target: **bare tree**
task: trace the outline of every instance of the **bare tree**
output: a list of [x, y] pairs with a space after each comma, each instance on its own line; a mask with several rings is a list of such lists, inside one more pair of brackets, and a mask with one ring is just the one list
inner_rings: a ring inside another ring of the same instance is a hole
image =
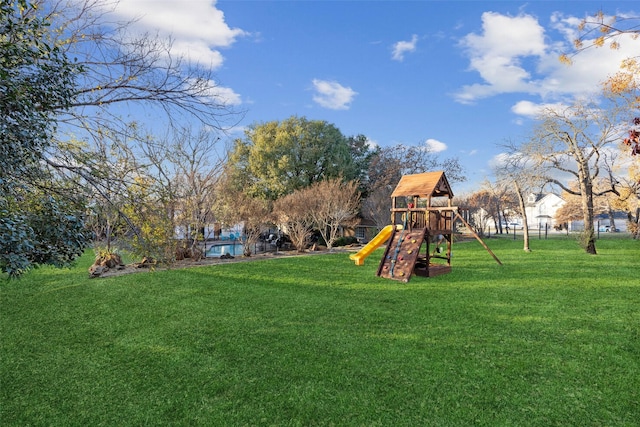
[[[147, 239], [147, 243], [134, 245], [149, 252], [155, 243], [168, 245], [166, 249], [152, 248], [156, 258], [161, 252], [163, 261], [172, 261], [173, 255], [169, 255], [175, 249], [180, 249], [180, 256], [200, 257], [202, 253], [200, 248], [206, 226], [214, 221], [213, 209], [218, 193], [218, 183], [222, 170], [223, 160], [217, 153], [219, 138], [204, 129], [194, 133], [191, 126], [175, 130], [163, 140], [157, 140], [152, 137], [130, 144], [120, 141], [111, 142], [112, 156], [122, 159], [126, 152], [126, 163], [111, 166], [112, 170], [104, 173], [104, 178], [96, 181], [94, 188], [101, 188], [101, 204], [116, 210], [111, 214], [125, 219], [135, 234], [123, 233], [138, 241], [142, 239], [138, 232], [147, 226], [141, 222], [149, 218], [166, 229], [162, 238]], [[175, 230], [181, 230], [185, 239], [179, 246], [176, 240]], [[106, 155], [103, 161], [101, 168], [111, 167]], [[147, 205], [155, 204], [155, 210], [152, 215]], [[122, 175], [124, 165], [128, 165], [128, 175]], [[117, 194], [110, 189], [118, 189]], [[148, 256], [148, 252], [139, 255]], [[123, 209], [126, 200], [127, 207]]]
[[394, 146], [382, 148], [371, 158], [367, 175], [365, 197], [362, 204], [362, 214], [373, 221], [380, 230], [390, 222], [390, 197], [393, 190], [403, 175], [439, 170], [444, 170], [450, 182], [454, 183], [465, 181], [464, 171], [457, 158], [438, 159], [437, 155], [424, 146], [408, 146], [399, 144]]
[[172, 41], [163, 39], [156, 34], [136, 34], [133, 28], [136, 20], [125, 22], [113, 20], [113, 12], [118, 3], [107, 0], [38, 0], [38, 10], [47, 15], [53, 24], [49, 36], [56, 45], [84, 71], [76, 77], [77, 87], [75, 101], [71, 104], [69, 114], [62, 121], [82, 129], [92, 136], [96, 129], [119, 129], [125, 121], [120, 112], [111, 108], [117, 105], [136, 105], [166, 113], [166, 119], [180, 124], [184, 118], [195, 118], [203, 124], [220, 131], [237, 122], [238, 116], [231, 108], [211, 70], [185, 60], [172, 54]]
[[253, 197], [240, 191], [233, 191], [225, 180], [226, 185], [222, 187], [219, 199], [219, 205], [216, 210], [219, 219], [229, 224], [243, 224], [244, 235], [243, 246], [243, 254], [248, 257], [252, 255], [252, 249], [258, 241], [261, 235], [273, 221], [272, 214], [271, 202], [257, 197]]
[[568, 64], [572, 64], [572, 57], [587, 49], [594, 48], [600, 48], [606, 46], [612, 49], [619, 49], [624, 41], [623, 36], [629, 36], [626, 41], [637, 39], [640, 34], [640, 29], [637, 27], [640, 20], [639, 16], [631, 17], [627, 16], [621, 17], [613, 15], [607, 15], [604, 11], [600, 10], [594, 14], [583, 19], [577, 26], [578, 36], [574, 41], [573, 46], [575, 50], [571, 53], [563, 53], [560, 57], [560, 61]]
[[284, 229], [289, 236], [293, 244], [299, 252], [304, 251], [309, 243], [314, 223], [310, 210], [315, 198], [313, 193], [302, 189], [280, 198], [275, 201], [274, 206], [274, 218], [283, 230]]
[[523, 250], [526, 252], [531, 252], [529, 234], [529, 220], [527, 213], [525, 202], [525, 195], [536, 192], [544, 186], [544, 182], [539, 177], [529, 158], [520, 151], [517, 144], [510, 142], [504, 146], [506, 152], [501, 157], [500, 164], [493, 169], [499, 182], [508, 187], [512, 186], [517, 202], [518, 210], [522, 219], [523, 231]]
[[485, 235], [485, 230], [487, 229], [489, 221], [492, 217], [489, 212], [488, 209], [491, 204], [491, 194], [486, 190], [479, 190], [468, 196], [463, 202], [465, 206], [469, 209], [469, 224], [473, 227], [475, 232], [481, 236]]
[[171, 141], [162, 145], [169, 149], [164, 164], [157, 165], [158, 168], [169, 167], [173, 172], [173, 181], [177, 193], [175, 203], [177, 209], [174, 213], [177, 225], [183, 229], [188, 239], [188, 245], [191, 254], [198, 254], [201, 242], [211, 236], [205, 235], [206, 226], [215, 222], [214, 206], [221, 197], [220, 191], [224, 160], [219, 153], [218, 146], [219, 138], [207, 129], [201, 129], [195, 133], [190, 127], [185, 127], [180, 131], [174, 133]]
[[175, 227], [164, 199], [158, 191], [157, 185], [148, 176], [139, 176], [134, 178], [134, 182], [127, 190], [127, 199], [120, 211], [129, 219], [132, 226], [133, 233], [130, 240], [131, 248], [138, 254], [150, 261], [171, 264], [175, 259], [177, 243], [174, 237]]
[[309, 206], [310, 214], [316, 227], [322, 236], [327, 245], [327, 249], [331, 250], [334, 243], [338, 237], [339, 230], [342, 226], [353, 225], [359, 209], [360, 201], [360, 194], [358, 188], [358, 183], [354, 181], [345, 182], [338, 178], [318, 182], [304, 190], [309, 193], [313, 198], [313, 203]]
[[[94, 173], [86, 178], [94, 181], [85, 186], [91, 190], [88, 216], [88, 220], [94, 232], [94, 245], [104, 245], [106, 254], [112, 253], [112, 241], [127, 234], [118, 232], [121, 226], [131, 225], [135, 229], [129, 218], [124, 216], [122, 210], [128, 198], [128, 191], [134, 183], [135, 178], [144, 174], [143, 169], [138, 162], [125, 141], [115, 141], [103, 133], [101, 139], [96, 139], [93, 151], [85, 153], [86, 162], [92, 162]], [[98, 171], [101, 179], [93, 179]]]
[[495, 229], [497, 234], [503, 234], [506, 230], [508, 235], [508, 223], [513, 211], [517, 209], [517, 197], [511, 189], [511, 185], [499, 180], [494, 183], [488, 180], [482, 183], [482, 188], [487, 191], [489, 195], [488, 202], [489, 204], [486, 209], [493, 220]]
[[[154, 173], [155, 181], [163, 184], [153, 190], [164, 201], [171, 217], [177, 208], [170, 201], [176, 194], [173, 170], [164, 165], [167, 152], [157, 138], [150, 138], [145, 130], [144, 116], [153, 117], [153, 127], [162, 119], [164, 128], [180, 129], [184, 123], [197, 123], [218, 135], [234, 125], [242, 118], [242, 112], [235, 111], [226, 91], [218, 83], [211, 69], [172, 54], [172, 41], [150, 33], [139, 34], [134, 30], [135, 20], [124, 22], [116, 19], [113, 13], [118, 4], [109, 0], [36, 0], [35, 13], [45, 16], [52, 24], [44, 38], [73, 62], [79, 72], [74, 75], [74, 89], [71, 101], [54, 108], [58, 129], [57, 139], [45, 156], [50, 167], [62, 174], [70, 172], [82, 176], [84, 184], [93, 187], [100, 192], [107, 185], [102, 181], [118, 179], [89, 155], [94, 151], [98, 151], [105, 138], [120, 146], [120, 150], [145, 154], [146, 160], [157, 168]], [[192, 188], [201, 177], [182, 173], [181, 178], [190, 179]], [[79, 149], [69, 150], [71, 139], [85, 142]], [[137, 111], [146, 113], [132, 117], [128, 114]], [[145, 167], [144, 162], [139, 160], [139, 167]]]
[[[616, 107], [605, 110], [598, 106], [589, 103], [578, 102], [563, 109], [546, 108], [540, 116], [540, 122], [532, 138], [519, 147], [521, 152], [531, 161], [537, 177], [558, 186], [569, 193], [581, 196], [585, 229], [582, 243], [587, 253], [596, 254], [594, 227], [594, 197], [609, 192], [617, 192], [616, 183], [610, 163], [605, 161], [610, 154], [607, 149], [620, 141], [620, 132], [617, 126], [620, 113]], [[594, 183], [601, 174], [610, 177], [608, 188], [599, 192], [594, 189]], [[577, 190], [570, 188], [566, 185], [567, 180], [558, 178], [558, 174], [564, 174], [576, 180], [579, 185]]]
[[555, 217], [556, 222], [561, 223], [567, 223], [573, 221], [579, 221], [583, 219], [582, 206], [582, 202], [580, 197], [575, 195], [564, 192], [562, 196], [565, 202], [556, 212]]
[[[623, 149], [629, 153], [634, 160], [634, 164], [629, 169], [629, 180], [619, 179], [618, 199], [613, 203], [616, 207], [627, 212], [629, 225], [635, 238], [640, 238], [640, 211], [637, 207], [640, 203], [640, 161], [637, 155], [640, 154], [640, 57], [636, 51], [630, 51], [629, 57], [621, 61], [619, 70], [604, 81], [603, 86], [605, 97], [614, 98], [619, 102], [625, 104], [635, 117], [629, 120], [628, 137], [622, 138]], [[616, 50], [623, 48], [625, 44], [635, 43], [640, 35], [639, 23], [640, 16], [625, 16], [607, 15], [602, 9], [584, 19], [577, 25], [577, 36], [574, 42], [574, 51], [560, 55], [560, 61], [568, 64], [572, 64], [572, 58], [587, 49], [607, 47]]]
[[390, 190], [385, 187], [380, 187], [370, 192], [366, 198], [362, 201], [362, 213], [369, 219], [373, 221], [377, 229], [380, 230], [391, 222], [390, 207], [391, 209], [391, 201], [390, 196], [393, 189]]

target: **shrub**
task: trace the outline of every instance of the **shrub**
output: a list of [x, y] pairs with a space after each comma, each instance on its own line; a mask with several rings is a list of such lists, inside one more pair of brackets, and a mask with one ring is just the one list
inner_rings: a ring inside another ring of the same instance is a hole
[[333, 246], [337, 247], [340, 246], [344, 246], [356, 243], [358, 243], [358, 241], [356, 237], [352, 236], [343, 236], [345, 237], [340, 237], [334, 242]]

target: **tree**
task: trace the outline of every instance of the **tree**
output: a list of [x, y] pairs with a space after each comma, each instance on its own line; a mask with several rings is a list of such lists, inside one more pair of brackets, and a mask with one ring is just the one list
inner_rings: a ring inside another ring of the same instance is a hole
[[208, 237], [203, 234], [207, 225], [213, 223], [215, 219], [214, 205], [222, 198], [221, 185], [224, 162], [217, 152], [219, 138], [208, 129], [201, 129], [195, 132], [188, 126], [178, 131], [174, 132], [171, 139], [160, 144], [156, 150], [165, 150], [164, 160], [153, 165], [158, 171], [164, 170], [163, 175], [169, 177], [175, 192], [175, 199], [171, 203], [175, 210], [171, 213], [177, 226], [183, 229], [187, 237], [190, 253], [197, 253], [200, 242]]
[[[578, 35], [574, 41], [574, 53], [563, 53], [560, 57], [560, 61], [568, 64], [572, 64], [572, 58], [587, 49], [607, 46], [611, 49], [621, 49], [622, 43], [638, 39], [640, 32], [638, 28], [640, 17], [626, 16], [620, 17], [613, 15], [607, 15], [601, 10], [596, 13], [583, 19], [577, 27]], [[619, 71], [605, 80], [603, 86], [606, 94], [626, 98], [630, 109], [640, 110], [640, 96], [637, 92], [640, 88], [640, 56], [636, 55], [627, 58], [621, 63]], [[624, 139], [623, 143], [631, 148], [631, 155], [640, 154], [640, 143], [638, 129], [630, 128], [629, 137]], [[634, 126], [640, 125], [640, 117], [636, 117], [633, 121]], [[627, 39], [623, 40], [626, 35]]]
[[362, 201], [362, 214], [373, 222], [378, 230], [380, 230], [391, 222], [390, 210], [391, 204], [391, 200], [390, 196], [394, 188], [389, 189], [388, 187], [380, 187], [368, 192], [368, 196]]
[[275, 220], [283, 230], [287, 233], [293, 244], [299, 252], [303, 252], [307, 247], [312, 233], [314, 222], [309, 207], [313, 204], [315, 197], [313, 193], [305, 189], [301, 189], [280, 198], [274, 202], [274, 207], [273, 211]]
[[373, 220], [377, 228], [381, 229], [389, 223], [390, 219], [389, 211], [392, 192], [403, 175], [438, 170], [444, 170], [450, 182], [461, 182], [465, 180], [464, 171], [457, 158], [440, 159], [425, 146], [408, 146], [399, 144], [397, 145], [378, 149], [370, 158], [369, 165], [365, 179], [364, 199], [362, 205], [362, 212], [364, 216]]
[[[627, 178], [617, 177], [619, 183], [618, 187], [617, 200], [612, 201], [612, 205], [627, 212], [629, 228], [635, 238], [640, 238], [640, 212], [637, 208], [640, 203], [640, 157], [636, 156], [640, 153], [640, 117], [636, 117], [629, 121], [631, 125], [628, 130], [628, 136], [622, 140], [623, 148], [629, 151], [633, 160], [628, 169]], [[621, 70], [605, 82], [604, 88], [605, 96], [621, 101], [629, 110], [640, 116], [640, 63], [637, 57], [625, 61], [621, 66]]]
[[88, 238], [84, 231], [83, 213], [84, 207], [78, 192], [71, 188], [70, 181], [62, 177], [56, 178], [48, 166], [46, 151], [50, 146], [51, 137], [55, 130], [55, 112], [68, 109], [74, 99], [74, 77], [81, 68], [69, 62], [63, 53], [56, 47], [43, 41], [43, 36], [49, 29], [49, 21], [34, 16], [35, 8], [24, 0], [0, 1], [0, 57], [0, 145], [4, 154], [0, 157], [0, 228], [0, 270], [16, 278], [34, 265], [49, 264], [59, 266], [66, 265], [83, 252]]
[[554, 218], [557, 223], [568, 223], [574, 221], [579, 221], [583, 219], [582, 204], [581, 197], [576, 195], [565, 192], [563, 192], [562, 197], [565, 202], [561, 207], [557, 210]]
[[620, 195], [612, 203], [612, 207], [625, 211], [627, 215], [627, 220], [628, 228], [634, 239], [640, 239], [640, 199], [638, 196], [637, 186], [634, 191], [632, 186], [623, 186], [620, 191]]
[[[631, 154], [636, 155], [640, 154], [640, 131], [633, 129], [629, 129], [629, 136], [623, 140], [623, 144], [627, 146], [631, 147]], [[640, 118], [634, 118], [633, 122], [635, 126], [640, 126]]]
[[380, 149], [376, 147], [373, 147], [369, 139], [365, 135], [359, 134], [361, 135], [351, 136], [346, 139], [349, 147], [350, 156], [353, 162], [355, 173], [351, 174], [353, 180], [360, 182], [360, 191], [363, 197], [366, 195], [367, 188], [366, 181], [367, 180], [369, 167], [372, 161], [379, 153]]
[[511, 213], [517, 210], [517, 196], [511, 190], [511, 186], [500, 179], [494, 183], [487, 180], [482, 185], [482, 189], [487, 192], [486, 202], [488, 203], [484, 208], [493, 221], [495, 230], [497, 234], [503, 234], [506, 227], [508, 235], [508, 225], [509, 219], [514, 215]]
[[537, 172], [531, 164], [531, 159], [521, 152], [517, 143], [509, 142], [504, 147], [507, 151], [501, 157], [500, 165], [494, 169], [495, 174], [499, 182], [508, 187], [512, 185], [517, 203], [518, 210], [522, 219], [523, 233], [523, 250], [531, 253], [529, 231], [529, 219], [527, 215], [525, 200], [525, 195], [536, 192], [544, 186], [545, 182], [541, 178], [537, 176]]
[[574, 46], [575, 52], [571, 53], [563, 53], [560, 57], [560, 61], [571, 64], [571, 57], [587, 49], [607, 46], [612, 49], [620, 49], [622, 36], [629, 35], [632, 39], [636, 39], [640, 33], [638, 26], [638, 21], [640, 21], [640, 17], [634, 17], [630, 16], [618, 17], [614, 15], [606, 15], [604, 11], [600, 10], [594, 14], [583, 19], [577, 26], [578, 34], [574, 41]]
[[[19, 187], [15, 171], [20, 171], [23, 194], [36, 194], [28, 186], [44, 188], [49, 195], [66, 207], [79, 206], [74, 198], [89, 192], [87, 185], [99, 192], [105, 187], [104, 181], [114, 179], [96, 162], [92, 152], [106, 134], [114, 141], [120, 140], [134, 128], [132, 121], [123, 116], [121, 107], [144, 107], [147, 112], [154, 111], [156, 120], [164, 114], [169, 123], [178, 123], [194, 119], [211, 128], [221, 129], [233, 126], [239, 117], [221, 91], [210, 70], [171, 55], [171, 42], [148, 34], [134, 37], [130, 22], [116, 23], [109, 15], [114, 5], [107, 0], [60, 1], [34, 0], [35, 6], [29, 6], [25, 0], [5, 1], [0, 2], [2, 16], [0, 46], [2, 50], [0, 109], [2, 113], [2, 147], [7, 156], [3, 160], [2, 184], [7, 195]], [[17, 215], [12, 220], [7, 212], [2, 217], [4, 226], [24, 231], [29, 229]], [[63, 185], [57, 185], [55, 189], [49, 184], [71, 182], [78, 186], [70, 191]], [[140, 141], [146, 138], [140, 125], [140, 133], [134, 136]], [[3, 212], [18, 208], [12, 201]], [[87, 243], [86, 239], [75, 252], [80, 254]], [[23, 256], [21, 263], [20, 271], [29, 265]], [[69, 212], [81, 220], [81, 213]]]
[[340, 176], [346, 181], [358, 178], [360, 170], [363, 166], [354, 162], [349, 141], [335, 126], [324, 121], [314, 120], [294, 116], [281, 122], [275, 121], [252, 125], [245, 133], [245, 138], [236, 140], [228, 161], [228, 173], [237, 189], [241, 189], [251, 195], [273, 200], [299, 189], [305, 188], [316, 182]]
[[308, 192], [312, 202], [309, 206], [309, 211], [315, 227], [320, 233], [326, 243], [329, 250], [331, 250], [334, 243], [339, 236], [338, 233], [342, 226], [353, 225], [359, 210], [360, 200], [360, 195], [357, 182], [353, 181], [348, 182], [344, 182], [339, 178], [335, 178], [329, 180], [321, 181], [314, 184], [303, 191]]
[[175, 224], [170, 213], [170, 208], [162, 197], [156, 190], [153, 180], [146, 176], [140, 176], [135, 178], [133, 183], [127, 191], [127, 199], [122, 209], [122, 214], [129, 218], [133, 228], [130, 238], [131, 246], [134, 252], [149, 260], [156, 262], [169, 264], [175, 260], [176, 252], [178, 245], [174, 237], [175, 229]]
[[468, 196], [464, 204], [469, 210], [469, 218], [468, 223], [473, 227], [475, 232], [481, 236], [485, 236], [485, 231], [488, 227], [489, 221], [492, 217], [487, 209], [491, 204], [492, 195], [486, 190], [479, 190]]
[[[534, 135], [520, 147], [520, 151], [529, 158], [536, 177], [558, 186], [567, 192], [581, 197], [585, 230], [582, 242], [586, 253], [596, 254], [594, 227], [594, 197], [609, 192], [617, 192], [611, 163], [606, 149], [619, 141], [619, 132], [617, 126], [621, 112], [615, 107], [607, 110], [595, 105], [581, 102], [577, 102], [563, 109], [546, 108], [543, 112]], [[608, 188], [598, 192], [593, 187], [602, 171], [610, 178]], [[557, 174], [566, 174], [578, 182], [578, 189], [573, 189], [566, 185], [564, 180], [558, 179]]]
[[[627, 106], [630, 110], [640, 114], [640, 63], [637, 58], [632, 58], [623, 62], [620, 68], [620, 71], [607, 79], [604, 84], [604, 95], [609, 98], [617, 99]], [[630, 122], [630, 126], [628, 130], [628, 136], [622, 139], [623, 145], [628, 148], [632, 157], [640, 154], [640, 117], [635, 117]], [[640, 176], [637, 181], [640, 183]]]
[[116, 107], [121, 105], [140, 106], [162, 115], [172, 123], [182, 124], [194, 118], [202, 124], [217, 130], [225, 129], [237, 122], [238, 115], [231, 107], [210, 69], [188, 61], [182, 57], [172, 54], [172, 41], [149, 33], [137, 35], [133, 27], [134, 21], [117, 21], [111, 16], [116, 6], [110, 0], [36, 0], [39, 13], [51, 21], [55, 30], [49, 32], [44, 36], [69, 57], [73, 57], [85, 72], [77, 76], [75, 96], [70, 108], [60, 120], [92, 136], [97, 129], [108, 129], [115, 132], [128, 124]]
[[[195, 131], [188, 125], [180, 129], [175, 129], [164, 138], [160, 140], [150, 137], [143, 141], [135, 144], [137, 151], [135, 158], [130, 154], [126, 156], [127, 162], [135, 170], [126, 177], [116, 178], [112, 173], [110, 182], [126, 196], [126, 209], [120, 203], [118, 215], [126, 218], [134, 231], [144, 230], [146, 225], [141, 222], [148, 218], [154, 221], [157, 227], [162, 227], [165, 231], [162, 238], [146, 236], [144, 245], [139, 244], [142, 238], [137, 234], [125, 233], [124, 239], [132, 238], [139, 243], [133, 247], [144, 250], [139, 255], [150, 256], [149, 250], [162, 258], [157, 259], [167, 262], [172, 261], [174, 256], [190, 256], [196, 258], [201, 256], [201, 242], [206, 238], [205, 231], [207, 225], [215, 221], [214, 207], [220, 197], [220, 191], [223, 161], [217, 153], [219, 139], [208, 130], [202, 129]], [[129, 152], [130, 148], [125, 143], [113, 143], [117, 153]], [[174, 232], [177, 231], [183, 236], [183, 241], [176, 245]], [[156, 204], [156, 212], [152, 214], [146, 206]], [[156, 244], [168, 246], [166, 248], [152, 247]], [[123, 170], [123, 167], [114, 167], [114, 171]]]
[[240, 191], [235, 191], [224, 185], [221, 189], [221, 193], [219, 202], [220, 206], [216, 209], [220, 220], [228, 224], [243, 224], [244, 237], [243, 244], [243, 254], [248, 257], [252, 255], [252, 249], [258, 241], [260, 237], [267, 227], [272, 221], [272, 215], [271, 202], [257, 197], [252, 197]]
[[[619, 71], [605, 80], [603, 84], [605, 98], [617, 98], [619, 103], [625, 104], [635, 117], [630, 121], [631, 125], [628, 131], [628, 137], [622, 139], [622, 143], [636, 160], [629, 168], [629, 182], [619, 184], [619, 197], [615, 204], [627, 211], [629, 218], [629, 225], [632, 230], [640, 229], [638, 221], [639, 213], [635, 211], [634, 206], [640, 202], [640, 169], [638, 157], [634, 157], [640, 153], [640, 93], [640, 57], [636, 52], [621, 62]], [[624, 43], [633, 43], [640, 35], [638, 24], [640, 16], [608, 16], [601, 10], [595, 14], [582, 20], [577, 28], [578, 35], [574, 42], [575, 51], [570, 54], [561, 55], [560, 60], [568, 64], [572, 62], [571, 58], [587, 49], [607, 46], [612, 49], [620, 49]], [[639, 237], [634, 231], [633, 236]]]
[[83, 163], [93, 163], [94, 173], [87, 178], [92, 180], [98, 171], [105, 179], [93, 180], [92, 185], [84, 184], [90, 192], [87, 196], [89, 200], [87, 217], [88, 227], [93, 230], [94, 238], [94, 246], [104, 245], [104, 248], [95, 247], [98, 251], [107, 254], [112, 254], [112, 242], [119, 237], [126, 237], [127, 224], [134, 228], [129, 218], [124, 216], [122, 210], [128, 198], [128, 192], [134, 182], [135, 178], [140, 176], [144, 173], [134, 154], [125, 142], [111, 139], [108, 134], [103, 134], [103, 138], [95, 141], [94, 149], [85, 152], [86, 161]]
[[[52, 29], [41, 34], [41, 40], [47, 41], [66, 56], [74, 58], [77, 69], [82, 71], [75, 74], [72, 100], [67, 105], [55, 104], [52, 109], [60, 126], [55, 143], [49, 147], [49, 164], [63, 173], [70, 171], [81, 175], [92, 186], [105, 177], [94, 169], [95, 164], [85, 162], [85, 151], [70, 152], [66, 149], [70, 138], [85, 141], [89, 150], [93, 148], [90, 141], [100, 141], [105, 133], [115, 140], [124, 140], [123, 134], [131, 145], [135, 140], [144, 141], [147, 137], [143, 126], [124, 115], [122, 108], [139, 109], [154, 113], [154, 122], [164, 117], [169, 125], [180, 124], [194, 120], [211, 129], [225, 129], [235, 124], [239, 115], [231, 108], [230, 103], [220, 89], [211, 70], [172, 55], [172, 42], [147, 33], [137, 36], [132, 28], [133, 22], [117, 22], [112, 19], [114, 4], [107, 0], [36, 0], [37, 8], [31, 13], [46, 17], [52, 24]], [[137, 135], [131, 132], [137, 128]]]

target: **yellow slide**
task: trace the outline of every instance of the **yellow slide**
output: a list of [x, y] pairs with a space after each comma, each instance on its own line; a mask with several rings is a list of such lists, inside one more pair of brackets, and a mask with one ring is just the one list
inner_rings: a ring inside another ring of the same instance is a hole
[[[368, 243], [361, 250], [354, 254], [350, 255], [350, 259], [354, 261], [356, 265], [364, 265], [364, 259], [370, 255], [373, 251], [382, 245], [390, 238], [393, 233], [394, 225], [387, 225]], [[402, 230], [403, 226], [401, 225], [395, 225], [397, 231]]]

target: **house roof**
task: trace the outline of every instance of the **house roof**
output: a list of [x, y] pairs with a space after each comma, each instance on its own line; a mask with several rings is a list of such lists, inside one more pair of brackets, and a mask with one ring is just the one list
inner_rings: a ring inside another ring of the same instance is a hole
[[441, 197], [453, 198], [453, 193], [446, 177], [443, 171], [430, 172], [406, 175], [402, 176], [399, 182], [390, 197], [406, 196]]
[[[542, 203], [548, 199], [556, 199], [557, 202], [564, 202], [564, 199], [560, 196], [554, 193], [533, 193], [528, 196], [526, 206], [536, 206]], [[531, 201], [532, 198], [535, 201]]]

